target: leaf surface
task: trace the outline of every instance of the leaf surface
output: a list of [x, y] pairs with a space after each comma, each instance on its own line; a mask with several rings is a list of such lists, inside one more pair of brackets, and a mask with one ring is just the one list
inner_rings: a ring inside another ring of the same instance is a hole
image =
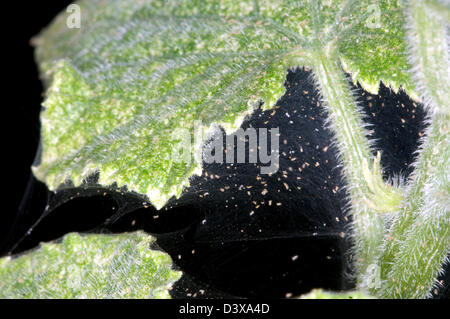
[[151, 250], [149, 246], [155, 239], [142, 233], [130, 233], [112, 236], [98, 235], [83, 236], [75, 234], [66, 235], [60, 243], [43, 244], [37, 250], [16, 258], [7, 257], [0, 260], [0, 298], [24, 298], [41, 299], [54, 298], [63, 299], [108, 298], [170, 298], [168, 290], [172, 283], [180, 278], [181, 273], [172, 270], [172, 261], [168, 255], [159, 251]]
[[[183, 1], [92, 0], [80, 2], [83, 26], [79, 29], [69, 29], [66, 24], [67, 13], [61, 14], [46, 31], [36, 39], [37, 56], [44, 79], [49, 88], [42, 115], [42, 158], [39, 166], [34, 168], [34, 174], [53, 190], [69, 179], [77, 186], [92, 173], [99, 172], [99, 183], [106, 186], [114, 184], [146, 196], [155, 207], [160, 208], [173, 196], [179, 196], [193, 174], [201, 174], [201, 152], [205, 137], [214, 127], [223, 126], [228, 134], [238, 129], [244, 118], [261, 105], [263, 109], [271, 109], [285, 92], [284, 83], [287, 70], [293, 67], [312, 66], [313, 57], [325, 48], [331, 50], [349, 73], [368, 90], [375, 92], [381, 79], [396, 90], [401, 86], [414, 96], [406, 61], [402, 9], [396, 1], [342, 0], [316, 1]], [[189, 160], [182, 156], [180, 149], [190, 150]], [[190, 132], [191, 140], [182, 138], [184, 132]]]

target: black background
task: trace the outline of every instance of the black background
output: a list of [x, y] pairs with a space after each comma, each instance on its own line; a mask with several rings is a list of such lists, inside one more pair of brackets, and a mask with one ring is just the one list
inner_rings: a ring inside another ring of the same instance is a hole
[[43, 90], [34, 59], [34, 50], [30, 43], [31, 38], [39, 33], [44, 27], [48, 25], [57, 14], [69, 5], [72, 1], [15, 1], [2, 4], [2, 13], [1, 17], [2, 29], [2, 56], [3, 82], [1, 86], [3, 90], [2, 107], [2, 136], [3, 144], [1, 157], [3, 162], [2, 195], [2, 201], [0, 231], [0, 241], [4, 239], [16, 215], [31, 173], [30, 168], [35, 156], [39, 141], [39, 115], [43, 98]]

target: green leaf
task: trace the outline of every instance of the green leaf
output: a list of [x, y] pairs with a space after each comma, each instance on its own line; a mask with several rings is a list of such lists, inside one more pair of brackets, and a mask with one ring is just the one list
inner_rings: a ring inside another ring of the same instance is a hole
[[373, 298], [361, 292], [357, 291], [346, 292], [340, 293], [324, 291], [320, 289], [315, 289], [309, 293], [301, 296], [300, 299], [373, 299]]
[[25, 255], [15, 258], [11, 257], [0, 259], [0, 298], [31, 298], [45, 299], [50, 298], [79, 299], [90, 298], [170, 298], [168, 290], [172, 283], [179, 279], [181, 274], [171, 269], [172, 265], [171, 259], [167, 254], [150, 249], [149, 245], [153, 242], [153, 238], [142, 233], [130, 233], [112, 236], [100, 235], [93, 235], [83, 236], [75, 234], [66, 235], [60, 243], [42, 244], [40, 248]]
[[448, 167], [450, 167], [450, 136], [449, 132], [450, 114], [450, 82], [449, 47], [447, 33], [450, 22], [448, 18], [449, 8], [437, 1], [412, 1], [408, 2], [409, 25], [408, 36], [410, 44], [410, 58], [415, 66], [412, 72], [428, 113], [430, 122], [414, 165], [415, 169], [413, 178], [409, 181], [404, 201], [406, 203], [394, 219], [379, 262], [382, 266], [379, 273], [384, 284], [372, 293], [385, 298], [424, 298], [431, 297], [431, 291], [441, 285], [436, 278], [436, 274], [442, 273], [443, 267], [448, 261], [450, 242], [450, 177]]
[[[342, 56], [341, 60], [344, 70], [350, 73], [355, 83], [359, 82], [365, 89], [373, 94], [378, 94], [380, 80], [395, 91], [402, 87], [413, 99], [419, 99], [409, 73], [411, 67], [407, 62], [407, 49], [405, 23], [406, 25], [405, 9], [398, 1], [383, 0], [381, 1], [352, 1], [354, 16], [341, 22], [342, 34], [338, 40], [339, 50]], [[349, 32], [344, 29], [350, 24], [354, 26]]]
[[[34, 174], [53, 190], [70, 178], [77, 187], [90, 173], [99, 172], [99, 183], [106, 186], [114, 183], [146, 196], [159, 209], [173, 196], [179, 196], [192, 175], [201, 173], [201, 149], [205, 138], [192, 138], [191, 143], [176, 133], [185, 130], [193, 136], [206, 136], [211, 129], [220, 125], [229, 133], [237, 129], [247, 115], [263, 102], [263, 109], [272, 108], [285, 91], [284, 83], [287, 70], [292, 67], [313, 66], [314, 56], [330, 49], [354, 79], [373, 92], [381, 79], [396, 90], [401, 85], [413, 94], [406, 61], [402, 11], [396, 1], [343, 0], [315, 1], [218, 1], [142, 1], [122, 0], [110, 1], [80, 1], [82, 20], [81, 29], [69, 29], [66, 24], [67, 14], [61, 14], [47, 30], [35, 40], [42, 76], [49, 87], [42, 115], [42, 157], [39, 167], [34, 167]], [[373, 3], [380, 11], [380, 22], [373, 28], [373, 12], [366, 9]], [[177, 150], [187, 146], [191, 153], [191, 160], [182, 160]]]

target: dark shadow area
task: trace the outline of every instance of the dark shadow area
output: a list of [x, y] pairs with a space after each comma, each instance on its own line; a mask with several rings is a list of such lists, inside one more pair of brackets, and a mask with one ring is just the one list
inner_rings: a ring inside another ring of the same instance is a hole
[[370, 125], [368, 129], [372, 133], [370, 137], [375, 140], [374, 149], [382, 150], [381, 159], [381, 163], [385, 171], [384, 177], [402, 176], [406, 177], [410, 175], [413, 169], [411, 165], [414, 161], [416, 157], [415, 152], [420, 145], [419, 140], [423, 133], [426, 127], [425, 123], [426, 115], [424, 110], [421, 104], [414, 102], [402, 91], [396, 93], [381, 83], [378, 95], [376, 95], [365, 92], [359, 85], [355, 91], [362, 109], [366, 115], [366, 122]]
[[[2, 162], [3, 166], [2, 175], [2, 186], [3, 201], [0, 228], [0, 245], [10, 238], [11, 226], [19, 214], [26, 222], [20, 222], [20, 229], [29, 226], [27, 221], [32, 221], [36, 218], [28, 215], [30, 211], [18, 210], [23, 198], [31, 191], [43, 194], [38, 190], [41, 186], [30, 182], [30, 168], [35, 157], [39, 142], [39, 116], [44, 91], [39, 76], [37, 66], [34, 59], [34, 49], [30, 43], [31, 39], [53, 20], [55, 16], [73, 2], [69, 0], [51, 1], [52, 2], [31, 1], [23, 2], [19, 1], [5, 2], [2, 7], [3, 16], [0, 20], [2, 31], [2, 59], [1, 68], [3, 77], [2, 86]], [[46, 205], [33, 207], [36, 216], [41, 215]], [[41, 195], [29, 195], [35, 197]], [[42, 196], [47, 197], [46, 193]]]

